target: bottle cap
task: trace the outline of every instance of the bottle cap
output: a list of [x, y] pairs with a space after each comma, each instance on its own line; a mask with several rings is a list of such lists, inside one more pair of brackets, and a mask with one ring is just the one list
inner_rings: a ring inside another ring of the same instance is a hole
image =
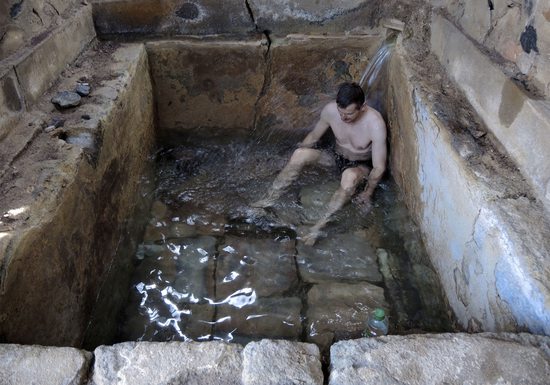
[[384, 309], [380, 308], [375, 308], [373, 312], [373, 316], [376, 320], [380, 321], [384, 320], [385, 316], [385, 312]]

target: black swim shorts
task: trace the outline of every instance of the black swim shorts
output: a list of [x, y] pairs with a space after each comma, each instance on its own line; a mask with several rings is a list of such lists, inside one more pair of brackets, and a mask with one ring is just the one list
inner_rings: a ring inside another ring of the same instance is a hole
[[341, 174], [345, 169], [352, 168], [362, 166], [370, 168], [372, 168], [372, 161], [370, 160], [352, 161], [347, 159], [340, 154], [334, 152], [334, 157], [336, 164], [336, 165], [340, 172]]

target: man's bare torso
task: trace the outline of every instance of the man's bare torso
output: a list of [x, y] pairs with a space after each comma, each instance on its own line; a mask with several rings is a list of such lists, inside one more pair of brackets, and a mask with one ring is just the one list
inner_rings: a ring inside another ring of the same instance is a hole
[[360, 160], [366, 160], [371, 158], [371, 150], [373, 138], [373, 130], [380, 129], [380, 127], [385, 127], [382, 117], [376, 110], [366, 105], [365, 104], [359, 117], [355, 120], [349, 123], [342, 120], [338, 111], [336, 103], [333, 102], [324, 107], [323, 113], [323, 117], [331, 127], [336, 139], [336, 151], [346, 158], [353, 161]]

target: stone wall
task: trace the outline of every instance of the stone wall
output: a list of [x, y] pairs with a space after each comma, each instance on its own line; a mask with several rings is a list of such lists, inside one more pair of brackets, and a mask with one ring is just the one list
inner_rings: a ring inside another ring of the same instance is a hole
[[[11, 1], [5, 4], [11, 3], [16, 16], [10, 17], [6, 24], [0, 23], [0, 28], [9, 29], [17, 28], [21, 36], [21, 41], [9, 49], [1, 47], [8, 44], [10, 33], [6, 31], [0, 39], [0, 139], [4, 139], [19, 121], [23, 113], [35, 103], [38, 97], [44, 93], [56, 80], [67, 64], [75, 59], [95, 37], [91, 14], [91, 6], [82, 5], [66, 8], [69, 2], [55, 1], [42, 6], [43, 2]], [[53, 7], [58, 2], [61, 15], [50, 18], [41, 15], [41, 10]], [[36, 26], [36, 19], [40, 17], [44, 25]], [[31, 7], [32, 3], [41, 3], [35, 8]]]
[[490, 57], [472, 43], [465, 35], [443, 16], [434, 13], [432, 20], [432, 34], [431, 43], [432, 49], [453, 79], [466, 95], [470, 103], [482, 118], [490, 131], [504, 147], [532, 187], [537, 198], [550, 210], [550, 157], [547, 149], [550, 145], [550, 110], [548, 101], [528, 94], [525, 89], [502, 71]]
[[[499, 149], [498, 142], [485, 132], [480, 119], [470, 112], [464, 97], [453, 93], [452, 84], [432, 56], [420, 64], [410, 61], [410, 56], [395, 54], [391, 63], [390, 117], [391, 155], [392, 172], [405, 195], [407, 204], [423, 232], [427, 249], [433, 263], [439, 274], [449, 302], [462, 326], [472, 331], [499, 331], [528, 330], [535, 333], [550, 333], [550, 288], [547, 283], [550, 272], [546, 258], [550, 245], [546, 234], [550, 233], [550, 223], [540, 202], [534, 199], [532, 193], [515, 167]], [[434, 98], [434, 90], [446, 90]]]
[[206, 39], [193, 39], [150, 42], [146, 45], [150, 58], [156, 104], [158, 113], [158, 129], [160, 133], [197, 128], [252, 129], [273, 131], [277, 130], [298, 132], [302, 134], [315, 124], [321, 108], [334, 97], [338, 85], [344, 81], [359, 80], [370, 58], [382, 40], [381, 35], [320, 36], [292, 35], [282, 39], [274, 38], [269, 45], [266, 40], [232, 41], [210, 41]]
[[120, 34], [132, 34], [152, 36], [156, 35], [167, 36], [179, 35], [222, 34], [246, 34], [255, 30], [255, 26], [249, 14], [245, 1], [239, 0], [226, 0], [221, 2], [216, 0], [204, 0], [194, 1], [172, 0], [94, 0], [93, 4], [95, 25], [99, 35]]
[[347, 31], [376, 29], [384, 18], [389, 17], [403, 19], [407, 18], [414, 3], [426, 0], [351, 0], [339, 1], [333, 0], [321, 2], [312, 0], [293, 2], [285, 0], [233, 0], [229, 1], [197, 0], [193, 1], [175, 0], [93, 0], [95, 26], [100, 36], [119, 34], [157, 36], [167, 37], [181, 35], [237, 35], [242, 36], [257, 32], [281, 36], [293, 33], [341, 33]]
[[22, 48], [31, 46], [43, 38], [45, 34], [60, 25], [64, 24], [71, 10], [75, 5], [81, 2], [77, 0], [51, 0], [46, 2], [39, 0], [5, 0], [0, 5], [0, 60], [7, 58]]
[[462, 30], [465, 34], [482, 46], [499, 61], [504, 61], [512, 75], [530, 85], [547, 97], [550, 96], [550, 5], [546, 0], [488, 1], [468, 0], [431, 0], [435, 7], [441, 7], [447, 11], [450, 17]]

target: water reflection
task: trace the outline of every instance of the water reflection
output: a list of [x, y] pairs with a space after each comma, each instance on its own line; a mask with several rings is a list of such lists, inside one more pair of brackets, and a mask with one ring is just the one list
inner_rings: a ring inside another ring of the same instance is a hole
[[[369, 310], [376, 306], [383, 307], [391, 314], [392, 332], [404, 333], [410, 330], [445, 331], [451, 328], [435, 276], [429, 266], [417, 231], [410, 221], [391, 180], [381, 182], [374, 210], [368, 217], [362, 217], [351, 203], [327, 229], [329, 235], [312, 248], [296, 241], [296, 233], [319, 217], [319, 202], [328, 201], [338, 181], [337, 170], [311, 169], [269, 212], [249, 214], [248, 204], [263, 193], [293, 147], [281, 142], [276, 149], [248, 138], [221, 138], [217, 141], [186, 138], [183, 145], [159, 151], [157, 199], [151, 207], [151, 217], [136, 255], [131, 298], [125, 311], [119, 340], [220, 340], [245, 342], [252, 339], [269, 338], [305, 339], [326, 347], [335, 339], [360, 337]], [[265, 153], [276, 154], [266, 160]]]

